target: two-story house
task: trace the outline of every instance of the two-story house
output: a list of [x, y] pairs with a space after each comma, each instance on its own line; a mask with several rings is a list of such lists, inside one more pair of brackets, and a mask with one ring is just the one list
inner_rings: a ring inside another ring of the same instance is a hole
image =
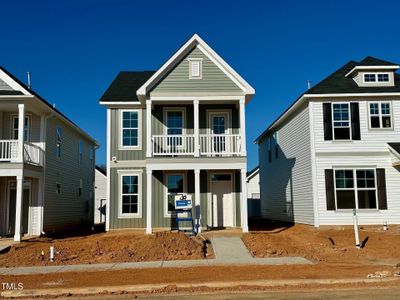
[[353, 211], [355, 208], [361, 224], [400, 223], [400, 77], [396, 72], [400, 65], [367, 56], [362, 62], [351, 61], [304, 93], [274, 122], [256, 139], [259, 149], [262, 214], [266, 218], [316, 225], [352, 224]]
[[156, 71], [136, 72], [120, 72], [99, 101], [107, 108], [107, 157], [108, 203], [106, 211], [106, 229], [143, 228], [149, 234], [156, 228], [172, 229], [175, 225], [175, 215], [174, 195], [186, 194], [191, 195], [194, 203], [192, 212], [195, 219], [197, 230], [219, 227], [238, 227], [248, 231], [248, 223], [247, 219], [245, 106], [250, 100], [256, 91], [198, 36], [194, 35]]
[[0, 66], [0, 236], [14, 236], [15, 241], [20, 241], [23, 234], [32, 236], [80, 227], [91, 222], [93, 218], [93, 204], [95, 152], [96, 142], [86, 133], [53, 106]]

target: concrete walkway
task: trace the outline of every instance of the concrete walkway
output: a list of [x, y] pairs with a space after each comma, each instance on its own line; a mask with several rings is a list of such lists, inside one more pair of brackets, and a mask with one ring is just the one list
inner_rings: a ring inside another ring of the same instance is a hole
[[162, 261], [138, 262], [118, 263], [96, 264], [69, 265], [61, 266], [46, 266], [24, 267], [0, 268], [0, 275], [26, 275], [64, 272], [97, 271], [129, 269], [152, 268], [165, 268], [176, 267], [180, 268], [185, 267], [210, 266], [233, 265], [277, 265], [300, 264], [314, 264], [310, 261], [301, 257], [258, 258], [253, 258], [239, 237], [212, 237], [212, 243], [216, 258], [212, 259], [186, 260]]

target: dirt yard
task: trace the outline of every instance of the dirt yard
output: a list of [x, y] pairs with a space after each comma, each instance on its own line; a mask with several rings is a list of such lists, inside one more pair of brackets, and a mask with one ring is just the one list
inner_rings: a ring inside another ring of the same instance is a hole
[[[8, 253], [0, 255], [0, 267], [29, 266], [83, 264], [122, 262], [131, 262], [165, 260], [190, 259], [200, 259], [204, 258], [202, 239], [196, 238], [191, 238], [182, 233], [166, 232], [160, 232], [153, 235], [148, 235], [138, 232], [125, 232], [115, 232], [101, 233], [80, 237], [58, 238], [36, 238], [24, 241], [19, 244], [14, 245]], [[49, 262], [49, 254], [51, 244], [55, 249], [55, 262]], [[213, 257], [210, 247], [208, 248], [209, 257]], [[41, 254], [44, 250], [44, 258], [42, 259]]]
[[245, 244], [255, 257], [301, 256], [319, 262], [350, 264], [357, 264], [386, 263], [395, 265], [400, 262], [400, 226], [391, 226], [388, 231], [383, 231], [383, 226], [360, 226], [360, 240], [363, 244], [363, 248], [359, 250], [356, 249], [355, 244], [354, 231], [352, 226], [340, 227], [322, 227], [318, 229], [311, 226], [297, 224], [293, 226], [283, 225], [270, 225], [263, 228], [259, 228], [249, 234], [245, 234], [242, 238]]

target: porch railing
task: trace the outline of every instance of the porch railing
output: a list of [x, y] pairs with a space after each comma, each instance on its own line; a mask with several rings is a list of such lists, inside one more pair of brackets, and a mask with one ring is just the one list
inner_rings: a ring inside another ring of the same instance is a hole
[[195, 137], [194, 135], [153, 135], [152, 137], [153, 151], [153, 155], [159, 156], [182, 155], [194, 155], [195, 149], [194, 143]]
[[200, 153], [204, 155], [241, 155], [241, 136], [238, 134], [204, 134], [200, 136]]
[[0, 161], [16, 161], [18, 158], [18, 141], [16, 140], [0, 140]]
[[[0, 162], [18, 162], [19, 156], [19, 144], [18, 140], [0, 140]], [[43, 149], [39, 146], [35, 144], [31, 143], [26, 143], [25, 141], [24, 146], [24, 162], [34, 165], [43, 166], [44, 157], [44, 153]]]

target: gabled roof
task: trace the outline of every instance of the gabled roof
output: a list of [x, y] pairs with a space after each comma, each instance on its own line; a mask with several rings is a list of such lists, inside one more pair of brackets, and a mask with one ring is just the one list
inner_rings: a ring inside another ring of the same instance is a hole
[[104, 175], [105, 176], [107, 176], [106, 170], [105, 170], [99, 166], [97, 164], [95, 167], [96, 171], [97, 171]]
[[253, 170], [247, 172], [247, 180], [249, 180], [259, 173], [259, 166], [256, 166], [256, 167], [252, 169]]
[[356, 82], [350, 77], [346, 77], [346, 74], [356, 67], [363, 65], [361, 64], [370, 65], [374, 65], [377, 63], [389, 66], [397, 69], [398, 65], [369, 56], [368, 56], [360, 62], [350, 61], [314, 86], [302, 94], [265, 130], [258, 136], [254, 142], [258, 143], [266, 136], [281, 122], [294, 111], [300, 107], [309, 97], [321, 97], [327, 95], [333, 96], [343, 94], [347, 96], [352, 94], [357, 95], [367, 94], [400, 93], [400, 75], [395, 73], [394, 76], [394, 86], [384, 86], [362, 87], [358, 86]]
[[201, 47], [202, 51], [214, 61], [221, 69], [224, 72], [242, 89], [244, 94], [250, 99], [251, 96], [255, 94], [255, 90], [211, 48], [209, 45], [196, 34], [194, 34], [180, 49], [157, 70], [137, 91], [138, 99], [144, 99], [148, 93], [177, 63], [195, 47], [197, 46]]
[[398, 153], [399, 156], [400, 154], [400, 143], [388, 143], [389, 146]]
[[100, 99], [100, 102], [135, 102], [139, 102], [136, 92], [155, 72], [155, 71], [128, 72], [124, 71], [119, 73], [108, 88]]
[[17, 89], [13, 91], [9, 91], [12, 93], [0, 93], [1, 96], [21, 96], [19, 95], [33, 96], [36, 98], [57, 114], [64, 119], [79, 131], [86, 137], [97, 144], [97, 142], [88, 134], [65, 115], [48, 102], [38, 94], [9, 72], [5, 68], [0, 65], [0, 75], [5, 75], [6, 79], [11, 86]]
[[396, 70], [400, 68], [400, 66], [399, 65], [370, 56], [365, 57], [361, 62], [357, 63], [356, 64], [353, 68], [348, 71], [345, 76], [347, 77], [359, 70]]
[[357, 65], [362, 66], [398, 66], [398, 64], [397, 64], [383, 60], [371, 56], [367, 56]]

